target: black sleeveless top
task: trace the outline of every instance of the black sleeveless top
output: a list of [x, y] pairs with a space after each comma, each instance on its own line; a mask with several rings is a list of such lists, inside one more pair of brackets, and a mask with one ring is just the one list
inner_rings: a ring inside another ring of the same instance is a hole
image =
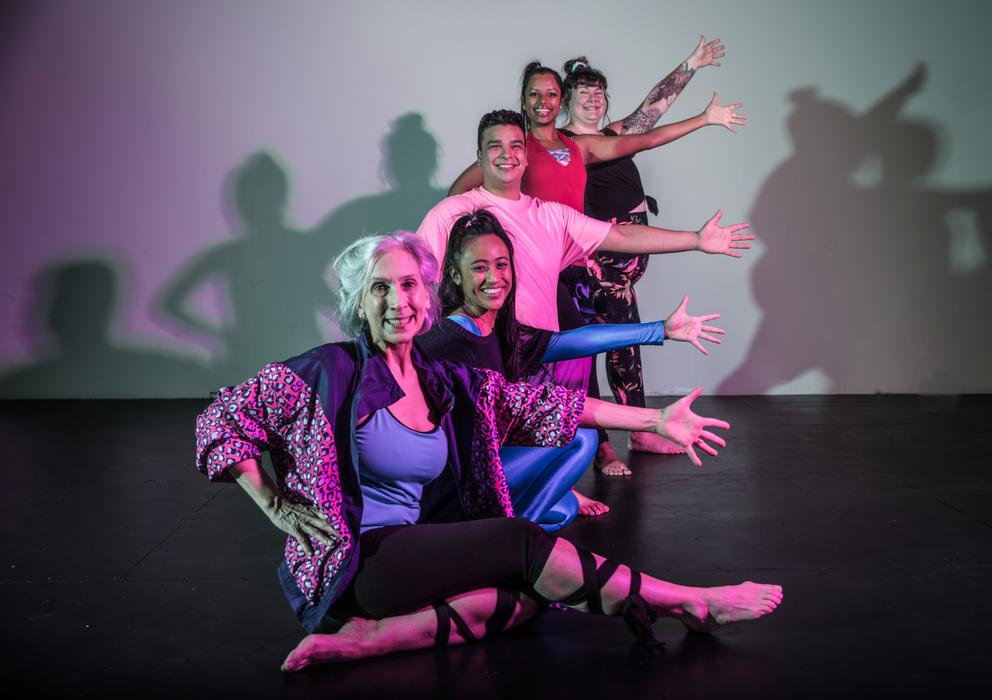
[[[625, 156], [614, 160], [587, 165], [587, 181], [585, 193], [585, 214], [599, 220], [608, 221], [615, 217], [622, 221], [625, 215], [646, 199], [640, 175], [632, 156]], [[619, 136], [613, 129], [605, 128], [600, 132], [605, 136]], [[576, 135], [565, 129], [559, 130], [570, 136]]]

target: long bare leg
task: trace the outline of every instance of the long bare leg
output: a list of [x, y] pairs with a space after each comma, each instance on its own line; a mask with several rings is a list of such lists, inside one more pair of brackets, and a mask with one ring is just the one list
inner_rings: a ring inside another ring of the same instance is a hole
[[[426, 607], [413, 613], [376, 620], [353, 617], [335, 634], [311, 634], [304, 638], [288, 656], [281, 667], [285, 671], [297, 671], [314, 664], [352, 661], [396, 652], [422, 649], [434, 646], [438, 622], [434, 608]], [[480, 639], [486, 635], [486, 622], [496, 613], [497, 591], [493, 587], [453, 596], [446, 601], [466, 623], [475, 638]], [[517, 602], [505, 629], [512, 628], [534, 617], [538, 611], [538, 604], [523, 594]], [[461, 644], [466, 641], [456, 625], [452, 624], [447, 644]]]
[[[747, 582], [732, 586], [712, 587], [686, 587], [642, 574], [641, 595], [657, 615], [677, 618], [692, 630], [708, 632], [729, 623], [756, 619], [773, 611], [783, 599], [782, 588], [778, 585]], [[583, 577], [577, 549], [565, 539], [558, 539], [546, 564], [534, 586], [536, 592], [550, 600], [565, 600], [583, 585]], [[629, 567], [621, 565], [601, 589], [603, 612], [608, 615], [619, 615], [630, 589], [631, 573]], [[601, 556], [594, 555], [597, 565], [605, 561]], [[580, 610], [587, 610], [586, 603], [573, 606]]]

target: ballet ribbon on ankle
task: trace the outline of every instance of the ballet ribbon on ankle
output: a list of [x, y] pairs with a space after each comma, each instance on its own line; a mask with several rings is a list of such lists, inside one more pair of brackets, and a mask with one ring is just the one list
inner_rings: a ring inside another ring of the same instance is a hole
[[657, 620], [657, 613], [651, 608], [640, 594], [641, 576], [640, 572], [631, 570], [631, 580], [630, 591], [624, 602], [621, 613], [621, 617], [631, 632], [637, 639], [637, 644], [642, 647], [663, 647], [662, 643], [655, 638], [652, 627], [653, 623]]

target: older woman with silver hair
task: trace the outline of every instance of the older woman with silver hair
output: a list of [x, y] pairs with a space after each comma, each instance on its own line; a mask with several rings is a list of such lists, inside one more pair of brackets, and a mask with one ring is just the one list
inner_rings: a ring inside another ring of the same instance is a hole
[[[279, 577], [290, 604], [309, 634], [285, 660], [284, 669], [297, 670], [308, 665], [477, 639], [519, 624], [553, 601], [599, 614], [623, 615], [645, 644], [652, 640], [650, 625], [659, 615], [675, 617], [693, 629], [704, 630], [770, 613], [781, 601], [781, 587], [749, 582], [730, 587], [692, 588], [665, 582], [576, 547], [524, 519], [514, 517], [498, 452], [503, 444], [558, 446], [570, 441], [578, 426], [655, 431], [681, 444], [714, 454], [725, 442], [709, 428], [729, 428], [725, 422], [696, 415], [690, 409], [699, 389], [662, 410], [615, 406], [557, 386], [510, 383], [499, 373], [428, 359], [414, 347], [413, 338], [430, 326], [439, 306], [430, 281], [437, 278], [437, 262], [414, 234], [400, 233], [356, 240], [335, 262], [341, 286], [341, 327], [356, 339], [324, 345], [287, 361], [270, 364], [239, 386], [224, 389], [197, 420], [197, 466], [210, 480], [236, 480], [287, 538]], [[258, 464], [262, 450], [271, 452], [275, 481]]]

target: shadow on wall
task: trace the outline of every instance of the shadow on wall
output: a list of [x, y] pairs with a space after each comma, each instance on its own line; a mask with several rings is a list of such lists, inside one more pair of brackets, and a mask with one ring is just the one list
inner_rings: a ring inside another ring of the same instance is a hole
[[358, 198], [341, 205], [325, 216], [312, 232], [325, 259], [331, 260], [350, 243], [363, 235], [407, 230], [415, 231], [428, 211], [448, 194], [445, 190], [437, 189], [434, 184], [438, 164], [439, 148], [437, 140], [426, 128], [422, 115], [415, 113], [406, 113], [395, 120], [381, 144], [382, 160], [381, 173], [389, 189], [382, 193]]
[[209, 386], [209, 372], [194, 360], [160, 350], [133, 347], [112, 339], [114, 320], [119, 298], [123, 298], [119, 273], [110, 261], [90, 259], [64, 262], [44, 269], [36, 276], [27, 311], [28, 328], [24, 329], [33, 342], [34, 363], [8, 371], [0, 379], [0, 398], [88, 398], [92, 397], [131, 398], [147, 396], [145, 387], [149, 376], [169, 388], [169, 395], [178, 397], [207, 396], [204, 387]]
[[[331, 306], [332, 296], [322, 277], [324, 262], [313, 255], [310, 238], [285, 222], [290, 180], [279, 163], [267, 152], [250, 156], [229, 178], [228, 200], [234, 203], [237, 235], [198, 256], [163, 287], [158, 304], [168, 321], [185, 339], [205, 343], [216, 352], [213, 363], [216, 385], [235, 384], [270, 362], [284, 359], [323, 342], [318, 330], [316, 313]], [[219, 318], [211, 318], [196, 305], [208, 291], [218, 291], [221, 298]]]
[[[380, 194], [362, 197], [337, 207], [310, 232], [304, 233], [286, 223], [290, 179], [276, 158], [266, 152], [251, 156], [230, 175], [227, 199], [234, 202], [233, 226], [237, 236], [203, 253], [166, 284], [157, 304], [170, 326], [186, 339], [214, 350], [215, 385], [232, 385], [253, 374], [268, 362], [284, 360], [318, 345], [337, 332], [320, 321], [330, 317], [335, 298], [324, 277], [335, 256], [365, 232], [391, 232], [401, 228], [416, 229], [425, 213], [446, 194], [432, 186], [438, 155], [438, 141], [426, 130], [421, 115], [410, 113], [398, 118], [383, 141], [383, 171], [390, 189]], [[205, 292], [220, 290], [221, 310], [213, 319], [201, 307]]]
[[926, 75], [922, 66], [862, 115], [838, 102], [821, 98], [812, 87], [791, 94], [795, 106], [787, 121], [795, 152], [763, 183], [749, 218], [767, 250], [751, 271], [754, 295], [764, 314], [745, 361], [717, 389], [722, 394], [764, 394], [809, 372], [820, 371], [827, 381], [823, 393], [863, 393], [867, 391], [942, 393], [992, 390], [992, 332], [984, 321], [992, 285], [989, 219], [992, 214], [992, 189], [940, 190], [926, 183], [938, 160], [941, 138], [935, 124], [899, 116], [904, 104], [921, 89]]

